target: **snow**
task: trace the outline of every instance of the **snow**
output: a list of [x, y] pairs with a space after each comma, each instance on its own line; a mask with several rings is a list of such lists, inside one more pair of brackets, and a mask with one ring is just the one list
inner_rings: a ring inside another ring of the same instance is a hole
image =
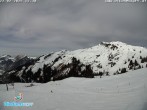
[[40, 69], [43, 68], [44, 65], [51, 65], [54, 61], [54, 60], [60, 56], [64, 55], [66, 52], [66, 50], [61, 51], [57, 52], [51, 54], [51, 57], [45, 58], [44, 54], [42, 57], [41, 56], [38, 62], [32, 67], [32, 72], [34, 73], [38, 71], [39, 69], [40, 67]]
[[[60, 81], [50, 82], [45, 84], [35, 83], [33, 87], [25, 87], [25, 86], [30, 84], [24, 83], [15, 83], [15, 89], [9, 86], [10, 89], [7, 93], [5, 85], [1, 84], [0, 87], [0, 110], [54, 110], [147, 110], [147, 94], [146, 96], [147, 90], [147, 69], [142, 69], [140, 70], [132, 71], [125, 74], [110, 76], [105, 77], [101, 78], [98, 77], [90, 79], [88, 78], [68, 78]], [[4, 107], [3, 104], [4, 101], [13, 101], [13, 99], [19, 92], [23, 93], [24, 97], [25, 98], [21, 101], [24, 102], [32, 102], [35, 104], [31, 107]]]
[[[63, 64], [65, 65], [72, 62], [72, 58], [74, 57], [78, 59], [82, 63], [85, 65], [91, 65], [92, 68], [94, 73], [97, 73], [105, 71], [105, 72], [108, 71], [109, 73], [109, 75], [113, 75], [115, 73], [120, 69], [125, 68], [129, 71], [130, 71], [128, 68], [129, 63], [128, 59], [130, 59], [134, 62], [135, 60], [139, 63], [141, 67], [146, 67], [146, 65], [147, 63], [141, 63], [140, 55], [142, 57], [147, 57], [147, 49], [142, 47], [129, 45], [128, 44], [117, 41], [115, 42], [103, 42], [100, 44], [96, 46], [90, 48], [84, 49], [80, 49], [73, 51], [67, 51], [65, 50], [53, 53], [52, 54], [49, 58], [48, 56], [45, 60], [45, 56], [42, 56], [38, 62], [34, 65], [33, 64], [32, 70], [34, 73], [38, 71], [39, 67], [41, 70], [43, 67], [43, 65], [50, 65], [53, 67], [51, 68], [56, 68]], [[112, 49], [110, 48], [114, 46], [119, 47], [116, 49]], [[112, 68], [111, 66], [111, 62], [116, 63]], [[108, 59], [110, 55], [114, 58], [111, 59], [111, 61]], [[60, 57], [60, 60], [54, 62], [56, 58], [57, 58]], [[102, 66], [102, 68], [98, 68], [98, 64]], [[108, 44], [109, 45], [108, 47], [104, 46]], [[126, 61], [126, 65], [125, 63]], [[135, 58], [132, 58], [133, 57]]]
[[[64, 50], [57, 52], [53, 52], [48, 55], [44, 55], [38, 58], [37, 62], [34, 63], [36, 64], [33, 64], [26, 68], [26, 72], [30, 70], [35, 74], [40, 69], [42, 72], [43, 70], [44, 65], [48, 65], [49, 66], [53, 69], [61, 69], [57, 67], [60, 67], [72, 63], [72, 58], [75, 57], [78, 61], [79, 59], [80, 63], [84, 65], [85, 66], [81, 67], [82, 71], [86, 65], [90, 65], [93, 71], [93, 73], [98, 74], [101, 72], [106, 73], [104, 72], [108, 72], [109, 75], [112, 75], [119, 71], [119, 72], [124, 68], [126, 68], [127, 71], [133, 71], [128, 68], [129, 63], [130, 63], [129, 59], [135, 62], [135, 60], [139, 63], [140, 67], [144, 68], [147, 67], [147, 62], [141, 63], [141, 57], [143, 58], [147, 57], [147, 49], [142, 47], [129, 45], [128, 44], [117, 41], [113, 42], [103, 42], [100, 44], [96, 46], [89, 48], [83, 49], [79, 49], [74, 51], [70, 51]], [[5, 55], [1, 58], [6, 57], [6, 59], [11, 58], [9, 55]], [[23, 73], [23, 71], [20, 71], [16, 73], [19, 73], [21, 76]], [[19, 55], [18, 57], [22, 58], [26, 56], [23, 56]], [[62, 73], [65, 74], [65, 71]]]

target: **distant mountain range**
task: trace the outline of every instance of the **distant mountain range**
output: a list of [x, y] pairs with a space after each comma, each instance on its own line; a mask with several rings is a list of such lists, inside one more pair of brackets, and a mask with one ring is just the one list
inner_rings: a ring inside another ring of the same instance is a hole
[[63, 79], [69, 77], [83, 77], [92, 78], [95, 76], [101, 76], [99, 77], [121, 74], [130, 71], [147, 67], [147, 49], [142, 47], [137, 46], [133, 46], [120, 42], [116, 41], [118, 42], [102, 42], [98, 45], [90, 48], [85, 49], [81, 49], [73, 51], [62, 50], [62, 51], [51, 53], [47, 55], [43, 55], [35, 59], [30, 58], [26, 56], [18, 56], [14, 58], [10, 57], [12, 56], [7, 55], [0, 57], [0, 70], [4, 72], [2, 77], [7, 77], [8, 81], [19, 82], [38, 82], [45, 83], [49, 81]]
[[15, 58], [9, 55], [4, 55], [0, 57], [0, 70], [3, 71], [9, 71], [14, 69], [27, 63], [32, 60], [34, 59], [28, 57], [24, 55], [17, 55]]

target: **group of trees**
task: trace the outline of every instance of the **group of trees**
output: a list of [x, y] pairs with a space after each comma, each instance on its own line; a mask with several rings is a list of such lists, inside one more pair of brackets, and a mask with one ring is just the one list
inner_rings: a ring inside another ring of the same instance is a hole
[[[63, 64], [63, 63], [58, 66], [59, 67], [52, 68], [52, 65], [44, 65], [43, 68], [39, 68], [36, 73], [33, 73], [31, 68], [29, 69], [28, 69], [32, 63], [33, 62], [29, 62], [29, 63], [22, 66], [16, 68], [14, 72], [9, 75], [11, 76], [8, 76], [9, 82], [13, 82], [11, 81], [18, 82], [37, 82], [44, 83], [48, 82], [52, 80], [60, 80], [69, 77], [81, 77], [92, 78], [96, 75], [100, 76], [100, 78], [104, 75], [109, 75], [109, 73], [104, 71], [102, 72], [99, 71], [99, 73], [94, 73], [91, 67], [91, 65], [87, 65], [80, 62], [81, 61], [74, 57], [71, 59], [71, 63], [67, 64]], [[141, 68], [140, 64], [139, 64], [136, 59], [135, 61], [129, 60], [129, 63], [128, 67], [130, 70], [133, 69], [137, 69]], [[127, 69], [125, 68], [120, 69], [115, 73], [113, 74], [119, 74], [127, 72]], [[57, 57], [54, 62], [58, 61], [61, 57]], [[112, 68], [115, 64], [115, 63], [112, 62], [110, 63]], [[147, 58], [142, 58], [144, 62], [147, 60]], [[97, 66], [100, 68], [102, 68], [102, 66], [100, 65]], [[21, 73], [19, 72], [22, 71], [22, 74], [20, 75], [17, 73]], [[110, 59], [111, 59], [112, 55], [109, 55]]]
[[128, 67], [130, 70], [135, 69], [133, 70], [141, 68], [141, 66], [135, 59], [134, 63], [131, 59], [130, 62], [128, 66]]
[[[93, 78], [94, 76], [94, 74], [92, 70], [90, 65], [85, 65], [83, 64], [78, 60], [74, 57], [72, 59], [72, 64], [71, 62], [72, 67], [69, 72], [69, 76], [76, 77], [80, 77]], [[86, 69], [83, 70], [80, 68], [84, 67]]]
[[100, 43], [106, 47], [108, 47], [113, 50], [118, 49], [118, 47], [116, 45], [107, 43], [102, 42]]
[[[44, 83], [48, 82], [52, 80], [59, 80], [69, 77], [78, 77], [95, 78], [93, 77], [97, 74], [95, 73], [94, 73], [91, 67], [91, 65], [86, 65], [81, 63], [77, 58], [73, 57], [71, 60], [71, 63], [67, 64], [61, 64], [61, 66], [52, 69], [51, 65], [44, 65], [42, 69], [40, 68], [38, 69], [36, 73], [33, 73], [31, 68], [29, 69], [28, 70], [29, 66], [29, 65], [26, 66], [22, 73], [21, 77], [18, 76], [17, 73], [22, 70], [22, 67], [17, 68], [17, 72], [16, 70], [13, 74], [11, 74], [10, 80], [14, 81], [15, 82], [37, 82]], [[109, 75], [109, 73], [107, 72], [100, 72], [96, 75], [100, 76], [100, 79], [105, 73], [105, 75]], [[67, 70], [69, 71], [66, 71]], [[65, 72], [67, 73], [64, 73]]]
[[[80, 62], [80, 60], [79, 60], [74, 57], [70, 60], [72, 60], [71, 63], [70, 63], [66, 65], [62, 64], [61, 68], [57, 70], [57, 74], [53, 76], [53, 80], [59, 80], [64, 79], [70, 77], [80, 77], [93, 78], [94, 76], [94, 74], [92, 70], [90, 65], [85, 65]], [[85, 69], [82, 69], [83, 68]]]
[[22, 77], [23, 78], [28, 82], [33, 82], [31, 81], [36, 82], [45, 83], [50, 81], [52, 76], [56, 74], [57, 74], [57, 73], [56, 69], [52, 70], [54, 69], [51, 69], [51, 66], [45, 65], [44, 65], [42, 70], [40, 67], [36, 73], [33, 73], [31, 69], [26, 72], [26, 71], [23, 72]]
[[142, 58], [141, 56], [141, 63], [143, 63], [147, 62], [147, 57]]

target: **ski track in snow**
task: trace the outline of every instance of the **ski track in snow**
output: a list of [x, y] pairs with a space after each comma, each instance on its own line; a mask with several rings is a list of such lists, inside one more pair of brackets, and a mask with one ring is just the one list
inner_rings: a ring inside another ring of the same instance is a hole
[[[73, 77], [58, 81], [46, 83], [47, 84], [34, 83], [35, 86], [31, 87], [25, 87], [25, 86], [30, 84], [24, 83], [15, 83], [15, 90], [10, 86], [9, 85], [9, 90], [7, 93], [5, 85], [1, 84], [0, 87], [0, 110], [147, 110], [147, 94], [146, 96], [147, 90], [147, 69], [140, 69], [142, 70], [138, 70], [119, 75], [113, 76], [106, 76], [102, 78], [97, 77], [92, 79], [86, 78], [73, 78]], [[13, 98], [18, 95], [19, 92], [21, 92], [24, 94], [24, 98], [21, 102], [32, 102], [35, 104], [31, 107], [4, 107], [3, 104], [4, 101], [13, 101]]]

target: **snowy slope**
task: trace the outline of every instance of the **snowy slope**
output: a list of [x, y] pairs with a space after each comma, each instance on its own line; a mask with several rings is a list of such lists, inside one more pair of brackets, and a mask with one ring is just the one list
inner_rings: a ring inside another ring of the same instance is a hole
[[[142, 70], [137, 70], [129, 72], [127, 73], [129, 74], [124, 74], [112, 76], [101, 78], [97, 77], [93, 79], [85, 78], [73, 78], [73, 77], [59, 81], [51, 82], [44, 84], [34, 84], [37, 86], [29, 87], [24, 87], [30, 84], [27, 84], [15, 83], [15, 90], [11, 87], [9, 86], [10, 89], [7, 93], [6, 90], [5, 85], [0, 85], [0, 110], [54, 110], [147, 110], [147, 94], [146, 96], [147, 90], [147, 69], [140, 69]], [[32, 102], [34, 103], [33, 107], [17, 107], [11, 108], [13, 107], [4, 107], [3, 104], [4, 101], [13, 101], [14, 96], [18, 95], [19, 92], [23, 92], [24, 98], [21, 102]]]
[[[54, 65], [53, 63], [53, 67], [58, 67], [61, 63], [66, 64], [71, 63], [72, 56], [73, 57], [77, 58], [81, 62], [86, 65], [90, 64], [94, 72], [104, 71], [108, 71], [111, 73], [109, 74], [115, 73], [118, 69], [120, 67], [128, 68], [128, 62], [129, 64], [128, 59], [132, 59], [133, 61], [137, 60], [140, 65], [141, 61], [140, 56], [145, 57], [147, 57], [147, 49], [140, 47], [128, 45], [124, 43], [120, 42], [105, 42], [97, 46], [91, 47], [93, 48], [74, 50], [76, 51], [62, 51], [54, 53], [51, 57], [49, 57], [46, 59], [43, 58], [46, 56], [41, 57], [39, 61], [32, 68], [33, 72], [35, 72], [45, 64], [52, 64], [52, 63], [57, 57], [61, 56], [62, 60], [57, 61]], [[111, 62], [118, 63], [112, 67], [111, 66]], [[106, 44], [110, 44], [110, 47], [106, 47], [105, 43]], [[140, 66], [146, 67], [146, 64], [145, 63]], [[101, 64], [102, 68], [98, 68], [97, 66]], [[113, 49], [111, 49], [111, 47], [113, 48], [113, 45], [117, 47]], [[112, 56], [112, 60], [110, 59], [109, 61], [109, 57], [111, 58]], [[123, 63], [127, 62], [126, 64]], [[135, 58], [132, 58], [133, 57]]]
[[85, 49], [81, 49], [73, 51], [67, 51], [65, 50], [41, 56], [37, 58], [35, 63], [28, 65], [23, 65], [21, 68], [23, 69], [15, 70], [14, 70], [8, 74], [12, 74], [14, 76], [10, 76], [18, 80], [20, 77], [29, 82], [35, 81], [36, 82], [47, 82], [51, 80], [56, 80], [74, 76], [75, 77], [93, 77], [93, 75], [97, 75], [101, 76], [108, 75], [113, 75], [119, 74], [138, 69], [147, 67], [147, 49], [142, 47], [137, 46], [133, 46], [120, 42], [116, 41], [118, 42], [103, 42], [100, 44], [96, 46], [89, 48]]
[[[128, 59], [132, 59], [133, 61], [137, 60], [137, 61], [140, 65], [141, 61], [140, 56], [145, 57], [147, 56], [147, 49], [140, 47], [128, 45], [124, 43], [120, 42], [113, 42], [107, 43], [109, 42], [105, 42], [97, 46], [92, 47], [92, 48], [76, 50], [76, 51], [67, 52], [66, 55], [63, 59], [59, 61], [54, 64], [55, 67], [59, 65], [62, 61], [62, 63], [66, 62], [66, 64], [71, 62], [70, 58], [74, 57], [78, 59], [83, 63], [86, 65], [90, 64], [94, 72], [98, 73], [100, 71], [109, 71], [110, 74], [115, 73], [120, 67], [123, 68], [128, 68], [128, 63], [129, 65]], [[111, 64], [113, 63], [115, 63], [117, 64], [112, 67]], [[96, 67], [99, 65], [103, 66], [101, 67], [103, 68]], [[141, 66], [145, 67], [147, 65], [143, 64]], [[107, 44], [111, 46], [107, 47], [106, 46]], [[114, 45], [114, 49], [112, 49], [113, 47]], [[123, 63], [128, 62], [125, 64]], [[110, 56], [110, 60], [109, 58]], [[132, 58], [133, 57], [135, 58]]]

